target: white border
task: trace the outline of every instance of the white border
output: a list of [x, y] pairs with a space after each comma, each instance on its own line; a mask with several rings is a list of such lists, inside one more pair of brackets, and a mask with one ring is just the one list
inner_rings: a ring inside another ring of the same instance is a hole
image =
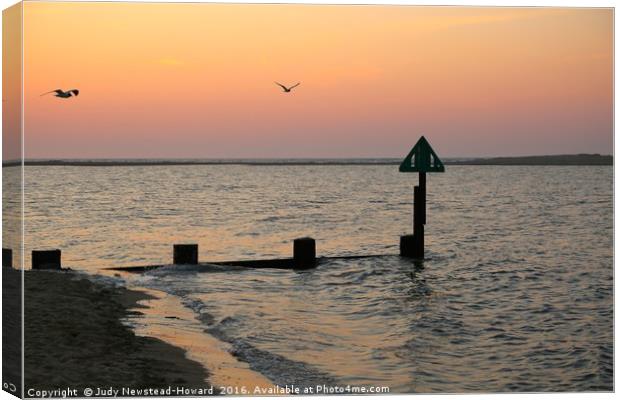
[[[521, 1], [475, 0], [471, 1], [461, 0], [426, 0], [422, 1], [410, 0], [376, 0], [372, 1], [366, 0], [318, 0], [312, 1], [291, 0], [287, 1], [271, 1], [271, 3], [310, 4], [366, 4], [389, 5], [423, 5], [446, 6], [500, 6], [504, 7], [515, 6], [525, 7], [530, 6], [579, 7], [616, 7], [616, 1], [594, 0], [557, 0]], [[467, 400], [504, 398], [515, 399], [525, 398], [530, 399], [541, 399], [558, 398], [571, 400], [590, 399], [608, 399], [615, 397], [614, 394], [572, 393], [556, 393], [554, 394], [542, 394], [458, 395], [459, 399]], [[616, 192], [618, 165], [614, 162], [614, 228], [617, 225], [619, 219], [615, 212], [616, 206], [620, 203]], [[618, 105], [615, 100], [616, 83], [614, 78], [614, 155], [620, 154], [619, 149], [620, 145], [615, 140], [615, 117], [618, 113]], [[211, 2], [222, 3], [270, 3], [269, 1], [251, 0], [235, 1], [222, 0]], [[391, 395], [389, 396], [373, 396], [372, 398], [384, 399], [405, 398], [413, 397], [413, 395]], [[2, 10], [18, 2], [11, 0], [0, 0]], [[423, 399], [449, 396], [451, 395], [415, 395], [416, 399]], [[166, 0], [150, 0], [142, 2], [164, 2], [185, 3], [193, 1]], [[617, 320], [618, 310], [614, 295], [614, 338], [615, 340], [615, 324]], [[0, 400], [14, 399], [15, 398], [4, 391], [0, 391]], [[614, 256], [614, 294], [617, 281], [616, 276], [617, 262]], [[614, 339], [614, 362], [618, 358], [618, 348]], [[616, 50], [618, 35], [614, 29], [614, 55]], [[614, 229], [614, 250], [619, 243]], [[616, 375], [614, 369], [614, 387], [617, 387]], [[320, 398], [327, 398], [327, 396], [312, 396], [313, 399]], [[614, 77], [618, 70], [614, 62]], [[22, 128], [24, 111], [22, 101]], [[24, 141], [22, 139], [22, 156]], [[111, 0], [117, 2], [123, 1]]]

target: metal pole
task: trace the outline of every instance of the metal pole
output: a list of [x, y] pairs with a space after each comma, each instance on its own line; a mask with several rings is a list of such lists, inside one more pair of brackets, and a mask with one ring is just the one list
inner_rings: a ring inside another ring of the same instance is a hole
[[426, 172], [419, 172], [419, 186], [414, 187], [414, 238], [413, 257], [424, 259], [424, 225], [426, 222]]
[[413, 228], [412, 233], [415, 234], [416, 222], [416, 218], [418, 203], [418, 186], [414, 186], [413, 195], [413, 204], [412, 202], [413, 208], [412, 220], [413, 222]]
[[420, 199], [420, 210], [421, 224], [426, 224], [426, 172], [421, 172], [419, 173]]

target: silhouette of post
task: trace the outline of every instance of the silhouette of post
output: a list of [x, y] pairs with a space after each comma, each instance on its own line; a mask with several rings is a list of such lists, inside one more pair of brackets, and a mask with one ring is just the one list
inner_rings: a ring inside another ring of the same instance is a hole
[[294, 239], [293, 250], [293, 257], [295, 265], [295, 268], [301, 269], [305, 269], [314, 268], [316, 265], [316, 244], [314, 239], [309, 237], [302, 238]]
[[414, 212], [413, 235], [413, 246], [411, 254], [411, 257], [416, 258], [424, 258], [424, 226], [426, 222], [426, 172], [419, 172], [419, 186], [414, 186]]
[[3, 248], [2, 251], [2, 266], [12, 268], [13, 264], [12, 263], [12, 249]]
[[444, 172], [444, 168], [443, 164], [424, 137], [422, 136], [399, 167], [399, 172], [418, 172], [419, 176], [419, 184], [414, 187], [413, 200], [413, 235], [405, 235], [400, 237], [400, 255], [406, 257], [424, 259], [424, 226], [426, 223], [426, 172]]
[[193, 265], [198, 264], [198, 244], [173, 244], [173, 264], [191, 264]]
[[413, 258], [414, 257], [414, 253], [415, 241], [414, 235], [404, 235], [400, 237], [400, 255], [403, 257], [409, 257]]
[[48, 269], [61, 269], [61, 250], [56, 249], [54, 250], [33, 250], [31, 260], [33, 270]]

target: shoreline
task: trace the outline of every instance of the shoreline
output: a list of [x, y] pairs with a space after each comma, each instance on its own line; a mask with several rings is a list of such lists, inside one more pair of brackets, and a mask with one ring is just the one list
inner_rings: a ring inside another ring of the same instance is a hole
[[140, 336], [144, 336], [156, 338], [186, 351], [186, 358], [197, 362], [204, 366], [209, 372], [209, 381], [214, 387], [217, 394], [229, 388], [250, 388], [253, 392], [256, 388], [265, 389], [272, 389], [276, 384], [260, 373], [251, 369], [248, 363], [241, 361], [231, 354], [232, 345], [216, 338], [205, 331], [205, 327], [196, 317], [193, 311], [182, 305], [181, 300], [176, 296], [157, 290], [140, 287], [136, 288], [129, 286], [130, 290], [137, 290], [146, 294], [149, 298], [139, 301], [147, 307], [140, 307], [140, 316], [131, 318], [134, 331]]
[[[141, 302], [151, 300], [152, 296], [144, 292], [97, 283], [70, 271], [55, 272], [47, 271], [25, 271], [25, 366], [25, 383], [24, 396], [37, 398], [36, 391], [49, 391], [68, 388], [75, 389], [81, 397], [88, 388], [94, 389], [92, 396], [97, 397], [97, 388], [132, 389], [138, 390], [167, 388], [206, 389], [210, 387], [210, 372], [199, 362], [189, 359], [185, 350], [155, 337], [138, 335], [123, 320], [141, 315]], [[118, 396], [130, 396], [119, 391]], [[18, 277], [20, 271], [13, 270]]]
[[[227, 159], [113, 159], [29, 159], [23, 160], [24, 166], [69, 166], [102, 167], [138, 166], [221, 165], [270, 166], [367, 166], [398, 165], [403, 161], [399, 158], [383, 157], [371, 158], [291, 158], [273, 159], [269, 158]], [[613, 155], [589, 154], [559, 154], [551, 155], [508, 156], [490, 157], [453, 157], [444, 159], [443, 163], [446, 165], [503, 166], [593, 166], [601, 165], [606, 166], [613, 166]], [[22, 166], [21, 160], [3, 161], [3, 167]]]

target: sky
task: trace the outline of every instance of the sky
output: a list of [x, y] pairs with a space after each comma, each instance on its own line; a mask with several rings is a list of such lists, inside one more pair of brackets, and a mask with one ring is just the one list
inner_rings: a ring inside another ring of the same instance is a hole
[[[3, 100], [2, 104], [3, 108], [2, 129], [2, 151], [3, 161], [20, 159], [21, 155], [21, 21], [22, 17], [21, 12], [21, 6], [15, 5], [3, 10], [2, 39], [2, 80]], [[11, 101], [7, 101], [10, 97]]]
[[[50, 3], [28, 2], [24, 4], [24, 141], [26, 158], [315, 158], [404, 157], [420, 136], [424, 134], [440, 157], [459, 157], [586, 153], [613, 154], [613, 10], [607, 9], [446, 7], [117, 3]], [[77, 98], [61, 99], [43, 93], [57, 88], [81, 90]], [[274, 81], [288, 85], [302, 83], [290, 93], [283, 93]]]

